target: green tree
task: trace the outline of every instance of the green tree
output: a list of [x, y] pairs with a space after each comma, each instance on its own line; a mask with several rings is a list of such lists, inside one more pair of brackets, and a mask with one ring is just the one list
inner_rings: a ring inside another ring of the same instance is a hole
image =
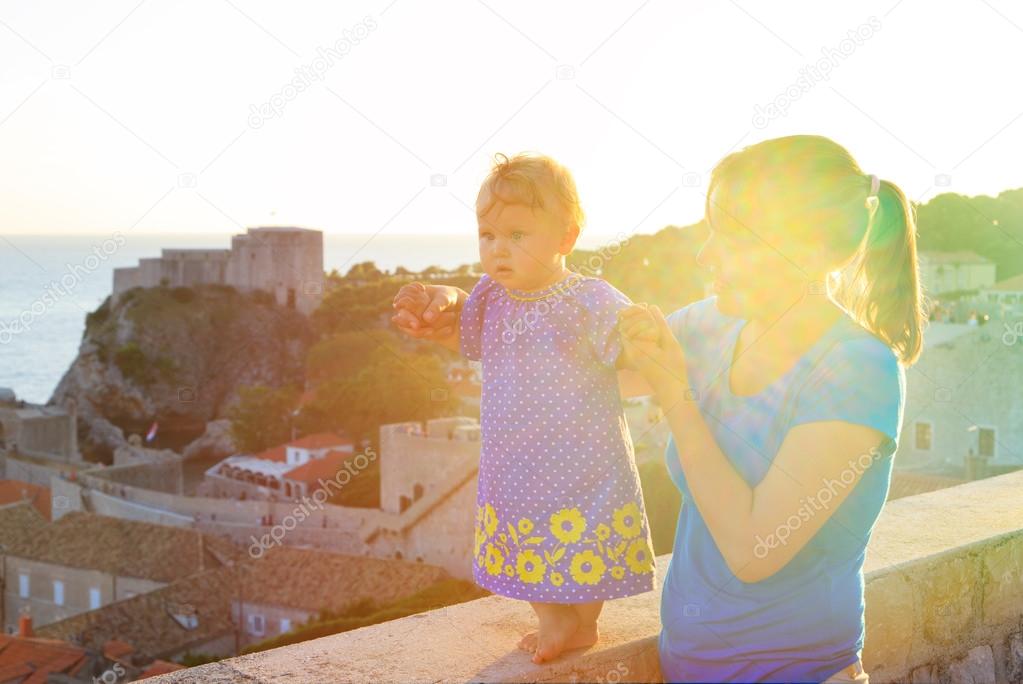
[[236, 444], [244, 452], [257, 452], [284, 442], [291, 437], [292, 413], [297, 404], [299, 393], [296, 387], [273, 388], [259, 385], [239, 388], [239, 401], [228, 410], [228, 417], [231, 421], [231, 432]]
[[386, 275], [371, 261], [356, 263], [348, 271], [346, 278], [367, 281], [374, 281], [380, 279]]
[[308, 415], [319, 422], [318, 429], [341, 430], [354, 442], [368, 439], [375, 448], [379, 448], [379, 427], [384, 424], [416, 420], [423, 420], [452, 414], [457, 409], [457, 401], [450, 391], [440, 362], [434, 355], [423, 353], [399, 355], [389, 349], [377, 348], [372, 352], [366, 366], [350, 377], [331, 380], [318, 387], [316, 397], [308, 408]]

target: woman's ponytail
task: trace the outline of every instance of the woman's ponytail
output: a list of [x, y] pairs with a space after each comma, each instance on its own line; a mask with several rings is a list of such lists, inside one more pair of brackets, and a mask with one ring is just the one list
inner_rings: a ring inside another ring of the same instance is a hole
[[903, 364], [908, 366], [915, 362], [921, 353], [925, 316], [918, 269], [916, 242], [916, 223], [912, 207], [899, 187], [887, 181], [880, 181], [876, 205], [869, 220], [866, 235], [850, 266], [845, 269], [834, 294], [836, 300], [849, 311], [858, 322], [889, 345]]

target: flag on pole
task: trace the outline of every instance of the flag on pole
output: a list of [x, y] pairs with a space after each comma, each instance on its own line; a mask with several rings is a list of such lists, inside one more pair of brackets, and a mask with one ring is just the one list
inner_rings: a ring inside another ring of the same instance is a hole
[[150, 427], [145, 437], [145, 442], [151, 442], [156, 436], [158, 428], [158, 422], [154, 421]]

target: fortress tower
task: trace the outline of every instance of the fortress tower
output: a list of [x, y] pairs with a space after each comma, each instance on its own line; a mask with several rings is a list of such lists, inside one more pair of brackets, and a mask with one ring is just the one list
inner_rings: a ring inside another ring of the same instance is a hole
[[323, 289], [323, 231], [292, 227], [258, 227], [248, 229], [246, 233], [232, 236], [231, 249], [163, 249], [160, 257], [140, 259], [138, 266], [114, 269], [113, 293], [115, 297], [134, 287], [155, 287], [163, 283], [171, 287], [217, 284], [230, 285], [243, 292], [262, 290], [273, 294], [278, 305], [293, 307], [307, 316], [319, 305]]

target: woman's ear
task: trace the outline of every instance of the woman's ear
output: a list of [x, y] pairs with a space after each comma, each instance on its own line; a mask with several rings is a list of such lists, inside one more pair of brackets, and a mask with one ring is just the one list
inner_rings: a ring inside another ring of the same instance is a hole
[[580, 233], [580, 228], [576, 222], [570, 222], [566, 224], [562, 239], [559, 245], [559, 253], [566, 256], [571, 253], [574, 249]]

